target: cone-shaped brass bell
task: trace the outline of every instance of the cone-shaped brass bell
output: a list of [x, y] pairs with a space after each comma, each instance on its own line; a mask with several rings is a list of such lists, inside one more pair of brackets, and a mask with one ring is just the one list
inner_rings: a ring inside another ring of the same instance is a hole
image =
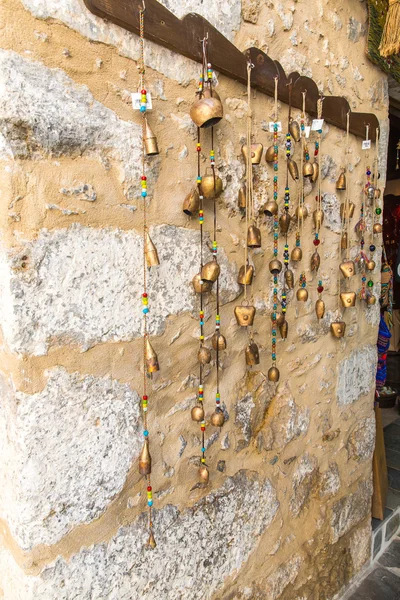
[[274, 162], [275, 154], [274, 146], [272, 145], [267, 148], [265, 157], [267, 162], [271, 163]]
[[375, 199], [379, 199], [381, 195], [381, 190], [379, 188], [375, 188]]
[[145, 119], [145, 136], [144, 140], [145, 144], [145, 151], [147, 156], [158, 155], [159, 153], [156, 136], [154, 134], [148, 123], [147, 119]]
[[300, 127], [297, 121], [294, 121], [292, 118], [289, 125], [289, 131], [291, 135], [295, 142], [299, 142], [301, 134], [300, 133]]
[[[279, 326], [284, 323], [285, 319], [285, 315], [282, 313], [276, 313], [276, 324]], [[273, 322], [273, 313], [271, 313], [271, 319]]]
[[[260, 164], [262, 156], [263, 150], [263, 145], [260, 143], [256, 143], [251, 145], [251, 164], [256, 165]], [[248, 149], [246, 144], [242, 146], [242, 153], [247, 164], [247, 155]]]
[[145, 244], [145, 254], [147, 266], [150, 267], [158, 266], [160, 264], [158, 255], [156, 247], [152, 241], [148, 232], [146, 231], [144, 246]]
[[312, 165], [312, 171], [311, 180], [314, 184], [318, 179], [319, 173], [319, 166], [317, 162], [313, 162]]
[[322, 209], [315, 209], [313, 213], [313, 219], [315, 228], [318, 230], [321, 228], [324, 220], [324, 213]]
[[219, 264], [215, 261], [214, 260], [209, 262], [204, 265], [201, 272], [201, 276], [204, 281], [211, 282], [213, 283], [217, 280], [220, 273], [220, 269]]
[[195, 406], [194, 406], [191, 411], [191, 416], [192, 420], [196, 422], [200, 422], [204, 420], [204, 409], [202, 405], [203, 404], [199, 404]]
[[373, 232], [374, 234], [378, 234], [382, 233], [382, 224], [380, 223], [375, 223], [373, 226]]
[[257, 344], [253, 341], [251, 342], [250, 342], [246, 348], [245, 353], [246, 364], [249, 366], [259, 365], [260, 361], [259, 354], [259, 350]]
[[147, 545], [148, 545], [149, 548], [154, 549], [155, 549], [157, 545], [155, 539], [154, 535], [152, 530], [151, 529], [150, 533]]
[[368, 294], [366, 299], [367, 305], [375, 305], [376, 301], [376, 297], [372, 294]]
[[253, 325], [256, 310], [254, 306], [245, 306], [242, 305], [235, 307], [234, 312], [237, 322], [238, 326], [249, 326]]
[[202, 346], [200, 347], [198, 354], [198, 359], [201, 364], [206, 365], [204, 364], [209, 364], [211, 360], [211, 352], [208, 347]]
[[341, 249], [343, 250], [347, 248], [348, 241], [348, 237], [347, 232], [344, 232], [341, 238]]
[[213, 349], [221, 351], [225, 350], [227, 346], [226, 339], [222, 334], [217, 331], [213, 335], [211, 341]]
[[342, 292], [341, 294], [340, 292], [340, 297], [342, 306], [346, 308], [350, 307], [354, 307], [356, 303], [356, 293], [354, 292]]
[[310, 265], [311, 269], [311, 271], [318, 271], [318, 270], [320, 266], [320, 258], [319, 254], [317, 250], [316, 249], [311, 257]]
[[218, 197], [222, 192], [223, 187], [221, 178], [217, 174], [215, 177], [215, 190], [214, 187], [214, 178], [213, 174], [207, 174], [202, 177], [202, 180], [200, 186], [202, 195], [207, 199], [213, 199]]
[[201, 465], [199, 468], [199, 476], [200, 480], [204, 483], [208, 483], [209, 479], [209, 473], [208, 469], [206, 465]]
[[293, 289], [294, 287], [294, 276], [293, 271], [292, 271], [289, 269], [285, 270], [285, 271], [284, 278], [285, 276], [285, 281], [289, 289]]
[[295, 161], [289, 158], [288, 160], [287, 158], [289, 172], [293, 180], [295, 180], [295, 181], [299, 179], [299, 172], [297, 164]]
[[196, 293], [202, 293], [200, 292], [206, 293], [210, 292], [212, 288], [212, 282], [210, 281], [202, 280], [200, 272], [193, 277], [192, 282], [194, 289]]
[[296, 208], [296, 217], [299, 219], [306, 219], [308, 215], [308, 211], [307, 208], [304, 203], [303, 203]]
[[146, 337], [145, 342], [145, 354], [146, 370], [148, 374], [150, 374], [159, 371], [159, 366], [158, 359], [157, 355], [152, 346], [148, 337]]
[[225, 419], [223, 411], [219, 408], [215, 408], [217, 409], [212, 413], [210, 420], [211, 424], [212, 425], [216, 427], [222, 427], [224, 423]]
[[198, 189], [194, 188], [185, 198], [183, 205], [183, 212], [189, 216], [191, 216], [199, 211], [200, 203]]
[[276, 201], [274, 200], [269, 200], [265, 205], [263, 211], [265, 215], [270, 217], [271, 216], [276, 215], [278, 212], [278, 205]]
[[220, 99], [218, 95], [214, 90], [206, 89], [201, 98], [197, 99], [193, 104], [190, 111], [190, 116], [197, 127], [206, 128], [216, 125], [223, 117], [223, 107]]
[[372, 260], [367, 261], [366, 266], [367, 270], [372, 271], [374, 270], [376, 265], [374, 260], [370, 259]]
[[335, 338], [341, 338], [343, 337], [345, 333], [346, 325], [344, 321], [337, 321], [331, 323], [330, 328], [331, 332]]
[[303, 176], [308, 178], [309, 177], [311, 178], [313, 174], [313, 168], [312, 164], [308, 161], [305, 161], [303, 164]]
[[350, 260], [346, 260], [339, 265], [340, 270], [344, 277], [348, 278], [354, 275], [355, 273], [355, 267], [354, 262]]
[[280, 229], [281, 234], [286, 234], [288, 231], [290, 226], [291, 218], [290, 214], [286, 211], [281, 216], [279, 219], [279, 223]]
[[146, 438], [139, 456], [139, 473], [142, 475], [149, 475], [151, 472], [151, 456], [149, 450], [149, 442], [147, 438]]
[[251, 285], [253, 278], [254, 272], [254, 268], [252, 265], [246, 264], [248, 265], [243, 265], [240, 267], [237, 282], [242, 285]]
[[348, 219], [353, 217], [355, 208], [355, 204], [354, 203], [350, 201], [348, 206], [348, 210], [346, 210], [346, 203], [342, 203], [340, 207], [340, 215], [342, 219]]
[[280, 273], [282, 269], [282, 264], [278, 259], [274, 259], [270, 261], [269, 265], [269, 269], [271, 274], [276, 275]]
[[346, 176], [344, 171], [342, 170], [336, 183], [336, 189], [340, 191], [341, 190], [346, 190]]
[[304, 302], [308, 300], [308, 292], [306, 288], [302, 288], [302, 287], [298, 289], [296, 293], [296, 297], [298, 301], [302, 301]]
[[241, 186], [238, 193], [238, 205], [239, 209], [246, 209], [246, 188], [245, 186]]
[[285, 320], [281, 323], [279, 325], [279, 329], [282, 339], [287, 339], [288, 333], [288, 323], [285, 318]]
[[301, 261], [302, 257], [302, 251], [301, 247], [296, 246], [292, 249], [291, 254], [291, 259], [293, 262], [297, 262]]
[[321, 299], [317, 299], [315, 306], [315, 310], [316, 314], [318, 320], [323, 318], [323, 317], [325, 313], [325, 304], [323, 300]]
[[254, 225], [250, 225], [248, 228], [247, 237], [247, 246], [250, 248], [257, 248], [261, 247], [261, 232], [259, 228]]
[[280, 375], [279, 371], [277, 367], [273, 366], [268, 371], [268, 375], [267, 373], [268, 379], [269, 381], [274, 382], [278, 382], [279, 380]]

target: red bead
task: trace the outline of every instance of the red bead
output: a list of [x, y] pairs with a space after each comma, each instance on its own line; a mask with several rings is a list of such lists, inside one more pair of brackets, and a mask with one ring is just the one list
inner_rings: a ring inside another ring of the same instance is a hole
[[141, 92], [141, 94], [146, 94], [147, 93], [145, 89], [142, 89]]
[[148, 297], [148, 294], [147, 293], [143, 293], [142, 295], [144, 298]]
[[318, 239], [314, 239], [313, 242], [314, 245], [317, 246], [320, 244], [320, 240]]
[[148, 179], [147, 178], [146, 176], [142, 176], [141, 179], [142, 180], [144, 181]]
[[150, 486], [148, 486], [147, 489], [147, 491], [150, 491], [148, 492], [152, 491], [152, 487]]
[[324, 289], [323, 286], [318, 286], [317, 289], [318, 293], [322, 293]]
[[147, 400], [148, 398], [148, 396], [147, 395], [143, 395], [143, 400]]

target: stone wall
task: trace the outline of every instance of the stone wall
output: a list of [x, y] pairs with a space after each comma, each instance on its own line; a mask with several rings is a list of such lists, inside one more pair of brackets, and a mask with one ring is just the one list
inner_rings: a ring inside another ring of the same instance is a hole
[[[142, 439], [139, 405], [141, 389], [141, 238], [142, 216], [138, 193], [140, 127], [130, 105], [130, 92], [137, 88], [138, 37], [91, 15], [80, 0], [0, 0], [0, 267], [1, 383], [0, 424], [0, 596], [7, 600], [124, 600], [208, 600], [327, 600], [333, 598], [368, 560], [370, 548], [371, 459], [374, 445], [373, 389], [379, 309], [358, 306], [346, 312], [347, 334], [343, 340], [332, 339], [328, 327], [336, 312], [340, 201], [333, 185], [343, 162], [345, 132], [324, 126], [323, 163], [326, 220], [321, 237], [321, 272], [325, 287], [326, 316], [319, 325], [315, 317], [316, 277], [307, 271], [311, 299], [303, 306], [289, 298], [289, 339], [278, 343], [279, 387], [269, 384], [271, 287], [267, 264], [272, 253], [270, 223], [263, 227], [263, 248], [255, 254], [256, 339], [262, 352], [260, 368], [247, 373], [244, 361], [245, 333], [234, 323], [233, 308], [241, 292], [235, 278], [243, 259], [245, 224], [235, 206], [244, 170], [240, 149], [247, 128], [245, 87], [220, 75], [218, 90], [224, 102], [225, 118], [217, 130], [216, 164], [225, 186], [219, 207], [221, 257], [222, 325], [229, 346], [222, 359], [221, 392], [229, 417], [221, 432], [208, 428], [209, 486], [197, 486], [198, 429], [189, 418], [196, 392], [197, 301], [189, 282], [198, 269], [198, 224], [181, 213], [182, 200], [192, 185], [195, 172], [195, 129], [188, 115], [196, 87], [199, 66], [152, 43], [147, 43], [148, 85], [154, 100], [152, 123], [162, 152], [150, 168], [151, 205], [149, 218], [162, 265], [150, 276], [152, 334], [162, 369], [152, 380], [151, 428], [157, 549], [147, 550], [145, 499], [136, 463]], [[381, 122], [381, 175], [385, 172], [388, 100], [385, 76], [365, 58], [366, 8], [362, 1], [319, 0], [315, 3], [244, 0], [163, 2], [180, 16], [192, 10], [201, 13], [242, 49], [255, 44], [280, 60], [287, 72], [294, 70], [312, 76], [326, 94], [345, 95], [354, 110], [376, 113]], [[273, 100], [258, 93], [254, 94], [255, 138], [268, 146], [272, 142], [265, 128], [273, 113]], [[365, 166], [359, 140], [350, 135], [352, 200], [359, 205]], [[255, 191], [257, 202], [271, 195], [271, 169], [264, 163], [256, 170]], [[311, 220], [307, 220], [303, 238], [306, 268], [312, 249]], [[312, 210], [315, 196], [309, 186], [305, 203]], [[207, 378], [206, 390], [213, 390], [215, 369]], [[205, 226], [211, 231], [210, 207], [206, 208]], [[207, 319], [215, 309], [212, 296], [207, 307]], [[281, 121], [287, 120], [287, 106], [282, 105]], [[379, 263], [373, 277], [379, 281]], [[206, 328], [212, 334], [212, 318]]]

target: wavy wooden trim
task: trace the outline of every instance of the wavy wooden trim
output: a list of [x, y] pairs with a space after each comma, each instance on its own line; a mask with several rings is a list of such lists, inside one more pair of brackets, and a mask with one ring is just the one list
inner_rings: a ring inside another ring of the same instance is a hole
[[[249, 58], [255, 66], [252, 72], [252, 87], [272, 97], [274, 93], [274, 77], [279, 76], [278, 98], [288, 105], [289, 95], [288, 83], [292, 81], [292, 106], [302, 109], [302, 92], [307, 90], [306, 107], [308, 114], [314, 117], [317, 113], [317, 101], [320, 95], [316, 84], [311, 78], [300, 76], [298, 72], [291, 73], [287, 76], [279, 62], [274, 60], [257, 48], [252, 47], [243, 53], [204, 18], [196, 13], [190, 13], [181, 19], [178, 18], [156, 0], [146, 0], [145, 38], [198, 62], [202, 61], [201, 39], [208, 35], [209, 56], [215, 70], [235, 80], [247, 85], [247, 62]], [[369, 137], [374, 142], [379, 124], [376, 114], [368, 113], [356, 113], [351, 111], [348, 101], [343, 96], [325, 96], [323, 107], [323, 119], [341, 129], [346, 131], [347, 121], [347, 113], [350, 112], [350, 132], [364, 139], [367, 125], [369, 125]], [[134, 33], [139, 34], [139, 11], [143, 5], [137, 0], [84, 0], [85, 5], [93, 14], [106, 19]]]

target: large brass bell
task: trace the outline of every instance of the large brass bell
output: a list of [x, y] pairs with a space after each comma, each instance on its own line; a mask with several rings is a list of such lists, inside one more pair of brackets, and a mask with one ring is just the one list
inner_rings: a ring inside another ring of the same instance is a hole
[[308, 299], [308, 290], [305, 288], [301, 287], [297, 290], [296, 295], [296, 297], [298, 301], [301, 301], [306, 302]]
[[183, 205], [183, 212], [189, 216], [191, 216], [199, 211], [200, 205], [200, 200], [198, 190], [197, 188], [194, 188], [185, 198]]
[[219, 331], [216, 331], [213, 335], [211, 339], [212, 346], [214, 350], [222, 351], [226, 349], [227, 346], [226, 339]]
[[340, 295], [341, 302], [343, 307], [347, 308], [350, 307], [354, 307], [356, 303], [356, 293], [354, 292], [341, 292]]
[[366, 266], [367, 270], [372, 271], [374, 270], [376, 265], [375, 261], [371, 259], [372, 260], [367, 261]]
[[217, 407], [215, 411], [212, 414], [210, 419], [211, 425], [212, 425], [216, 427], [222, 427], [224, 423], [225, 419], [223, 411], [219, 408]]
[[367, 305], [375, 305], [376, 301], [376, 297], [372, 294], [368, 294], [366, 298], [366, 301]]
[[158, 359], [157, 355], [152, 346], [148, 337], [145, 337], [145, 348], [144, 355], [147, 373], [150, 374], [159, 371], [159, 366]]
[[219, 96], [214, 90], [206, 89], [201, 97], [194, 102], [190, 110], [190, 116], [197, 127], [206, 128], [216, 125], [223, 117], [223, 107]]
[[300, 132], [300, 127], [297, 121], [295, 121], [291, 118], [289, 125], [289, 131], [291, 136], [294, 140], [295, 142], [299, 142], [300, 140], [301, 133]]
[[201, 346], [198, 353], [198, 358], [199, 362], [203, 365], [208, 364], [211, 362], [211, 351], [206, 347], [205, 346]]
[[294, 288], [294, 276], [293, 271], [289, 270], [291, 269], [286, 269], [285, 272], [284, 276], [286, 284], [290, 290]]
[[202, 280], [200, 272], [193, 277], [192, 282], [193, 287], [195, 292], [198, 293], [207, 293], [211, 291], [212, 287], [212, 282], [210, 281]]
[[235, 307], [234, 312], [237, 322], [238, 326], [249, 326], [253, 325], [256, 310], [254, 306], [242, 305]]
[[211, 172], [211, 174], [207, 174], [203, 176], [200, 186], [202, 195], [207, 199], [213, 199], [218, 197], [222, 192], [223, 185], [221, 179], [217, 174], [215, 177], [215, 190], [214, 187], [214, 176]]
[[[263, 150], [263, 145], [260, 143], [256, 143], [251, 145], [251, 164], [256, 165], [260, 164], [262, 156]], [[246, 144], [242, 146], [242, 153], [245, 159], [245, 160], [247, 164], [248, 150], [247, 146]]]
[[202, 404], [197, 404], [199, 405], [194, 406], [191, 411], [191, 416], [192, 420], [196, 422], [200, 422], [204, 420], [205, 413]]
[[297, 164], [293, 159], [288, 158], [287, 160], [289, 172], [293, 180], [295, 180], [295, 181], [299, 179], [299, 172]]
[[313, 168], [312, 164], [308, 161], [305, 161], [303, 165], [303, 176], [309, 178], [311, 178], [313, 174]]
[[147, 156], [158, 155], [159, 151], [157, 143], [157, 139], [149, 125], [147, 119], [145, 119], [145, 136], [144, 134], [145, 151]]
[[336, 189], [340, 191], [345, 190], [346, 190], [346, 178], [344, 170], [342, 170], [336, 183]]
[[325, 304], [323, 300], [318, 298], [315, 304], [315, 310], [318, 321], [319, 320], [323, 318], [325, 313]]
[[382, 233], [382, 224], [380, 223], [375, 223], [373, 226], [373, 232], [374, 234], [378, 234]]
[[238, 205], [239, 209], [246, 209], [246, 188], [245, 186], [241, 186], [239, 189], [238, 194]]
[[242, 285], [251, 285], [253, 278], [254, 272], [254, 268], [252, 265], [246, 264], [248, 265], [242, 265], [239, 270], [237, 282]]
[[202, 483], [207, 484], [209, 481], [209, 473], [208, 469], [206, 465], [202, 464], [199, 468], [199, 477]]
[[277, 367], [273, 366], [268, 371], [268, 375], [267, 373], [268, 379], [269, 381], [274, 382], [278, 382], [279, 380], [280, 375], [279, 371]]
[[156, 266], [160, 265], [158, 254], [156, 247], [152, 241], [148, 231], [146, 231], [144, 246], [146, 261], [148, 268]]
[[270, 261], [269, 266], [270, 273], [273, 275], [277, 275], [281, 272], [282, 268], [282, 264], [278, 259], [274, 259]]
[[246, 365], [251, 366], [258, 365], [260, 362], [259, 354], [259, 350], [257, 344], [253, 341], [251, 341], [246, 348], [245, 353]]
[[304, 203], [303, 203], [296, 207], [296, 217], [299, 219], [306, 219], [308, 215], [308, 211], [307, 208]]
[[347, 211], [346, 203], [342, 203], [340, 207], [340, 215], [342, 219], [349, 219], [353, 217], [355, 208], [355, 204], [354, 203], [350, 201], [348, 204], [348, 209]]
[[324, 220], [324, 213], [322, 209], [315, 209], [313, 213], [313, 219], [315, 228], [318, 230], [321, 228]]
[[355, 274], [355, 267], [354, 262], [350, 260], [346, 260], [339, 265], [340, 270], [344, 277], [349, 278]]
[[315, 251], [311, 257], [310, 265], [311, 269], [311, 271], [318, 271], [318, 270], [320, 266], [320, 258], [319, 254], [317, 250], [315, 250]]
[[314, 184], [318, 179], [319, 175], [319, 166], [317, 162], [313, 162], [312, 165], [312, 171], [311, 180]]
[[261, 232], [259, 228], [254, 225], [250, 225], [248, 228], [247, 237], [247, 246], [250, 248], [257, 248], [261, 247]]
[[220, 273], [220, 269], [219, 264], [215, 261], [214, 260], [205, 264], [202, 269], [201, 274], [203, 281], [211, 282], [212, 283], [216, 281], [217, 280]]
[[330, 324], [330, 328], [331, 332], [335, 338], [342, 338], [345, 334], [346, 327], [346, 323], [343, 321], [335, 321]]
[[287, 339], [288, 333], [288, 323], [285, 318], [285, 320], [283, 322], [278, 325], [281, 337], [283, 338], [281, 339]]
[[286, 210], [281, 216], [279, 219], [279, 223], [280, 229], [281, 234], [286, 234], [288, 231], [290, 226], [291, 218], [290, 214]]
[[274, 162], [275, 158], [275, 150], [273, 145], [267, 148], [265, 157], [267, 162], [271, 163]]
[[151, 457], [149, 449], [149, 442], [147, 438], [146, 438], [139, 456], [139, 473], [142, 475], [149, 475], [151, 472]]
[[263, 209], [264, 214], [269, 217], [276, 215], [278, 212], [278, 205], [276, 201], [274, 200], [271, 200], [267, 201]]
[[297, 246], [296, 246], [292, 249], [291, 254], [291, 260], [294, 262], [298, 262], [302, 260], [302, 251], [301, 247]]

